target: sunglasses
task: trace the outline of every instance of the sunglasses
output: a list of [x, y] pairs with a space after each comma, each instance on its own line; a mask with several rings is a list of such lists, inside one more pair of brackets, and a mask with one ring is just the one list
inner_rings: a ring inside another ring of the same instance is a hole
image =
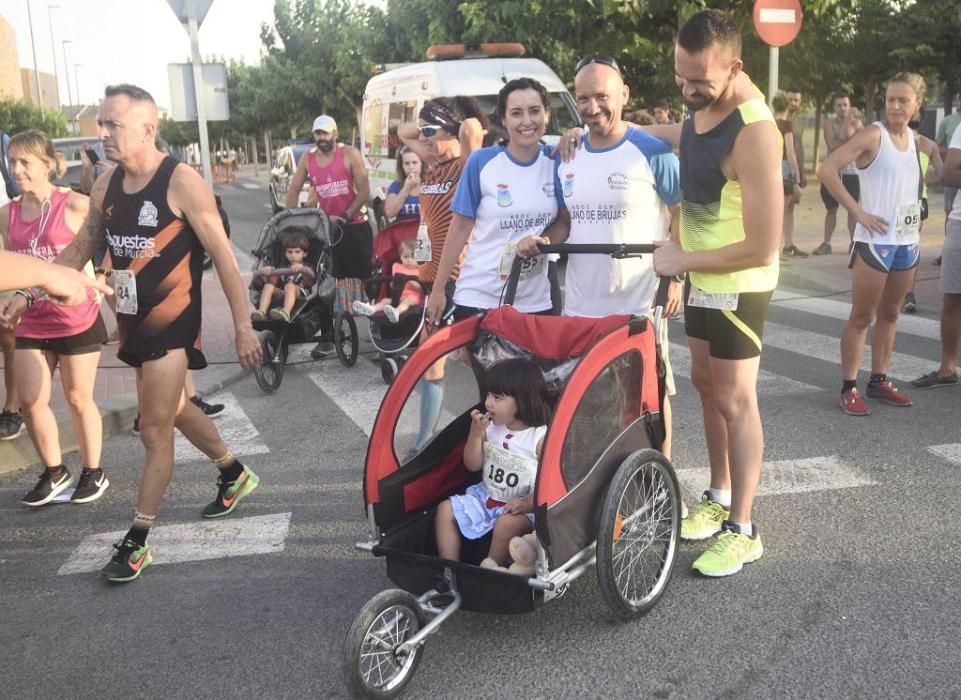
[[588, 65], [595, 63], [607, 66], [612, 68], [620, 75], [622, 74], [619, 66], [616, 60], [613, 56], [605, 55], [594, 55], [592, 56], [584, 57], [577, 62], [575, 69], [575, 76], [582, 69]]
[[418, 129], [421, 135], [423, 135], [426, 139], [434, 136], [442, 130], [440, 126], [428, 125], [424, 126], [418, 125]]

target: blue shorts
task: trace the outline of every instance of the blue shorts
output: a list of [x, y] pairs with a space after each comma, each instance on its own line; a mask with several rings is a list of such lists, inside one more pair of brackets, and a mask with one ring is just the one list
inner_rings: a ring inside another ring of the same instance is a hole
[[850, 254], [848, 267], [853, 269], [855, 257], [860, 257], [869, 267], [885, 273], [912, 269], [918, 265], [920, 254], [920, 244], [898, 245], [885, 245], [859, 241], [855, 242]]

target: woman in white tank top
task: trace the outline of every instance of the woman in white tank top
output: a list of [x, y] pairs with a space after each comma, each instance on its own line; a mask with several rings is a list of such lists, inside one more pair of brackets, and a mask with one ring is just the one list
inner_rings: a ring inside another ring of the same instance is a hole
[[[909, 407], [913, 402], [890, 383], [886, 374], [895, 339], [896, 324], [904, 297], [912, 286], [919, 255], [921, 186], [923, 177], [912, 131], [907, 125], [920, 109], [925, 89], [924, 79], [912, 73], [898, 73], [887, 85], [884, 119], [867, 126], [831, 154], [818, 168], [818, 175], [825, 187], [857, 220], [849, 265], [852, 270], [852, 311], [842, 333], [841, 350], [843, 378], [840, 407], [850, 415], [870, 415], [870, 409], [858, 391], [856, 382], [868, 328], [873, 324], [871, 363], [871, 376], [866, 396], [892, 406]], [[860, 203], [846, 192], [839, 173], [844, 163], [856, 162], [860, 179]]]

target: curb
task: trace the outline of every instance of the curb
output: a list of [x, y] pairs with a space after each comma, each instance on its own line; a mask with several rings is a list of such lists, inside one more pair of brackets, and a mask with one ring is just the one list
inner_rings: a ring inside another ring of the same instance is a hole
[[[129, 394], [98, 403], [103, 423], [103, 442], [118, 434], [129, 432], [137, 413], [136, 394]], [[10, 473], [31, 467], [41, 463], [28, 434], [24, 431], [20, 436], [12, 440], [0, 441], [0, 475]], [[216, 366], [195, 373], [194, 378], [197, 391], [204, 395], [212, 394], [245, 377], [249, 373], [237, 364], [230, 366]], [[78, 445], [69, 413], [56, 416], [60, 438], [61, 449], [64, 456], [78, 451]]]
[[791, 268], [782, 263], [779, 269], [778, 290], [784, 287], [827, 295], [850, 293], [850, 282], [849, 278], [844, 278], [845, 285], [839, 287], [836, 282], [837, 277], [831, 276], [831, 282], [819, 279], [824, 273], [813, 275], [809, 273], [818, 271], [812, 270], [805, 273]]

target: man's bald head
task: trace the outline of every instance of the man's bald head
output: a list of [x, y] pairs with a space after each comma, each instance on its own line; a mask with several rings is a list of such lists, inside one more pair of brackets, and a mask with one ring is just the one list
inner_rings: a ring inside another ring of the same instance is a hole
[[138, 159], [145, 151], [155, 150], [155, 141], [158, 133], [159, 123], [157, 107], [153, 97], [146, 91], [134, 85], [122, 84], [106, 88], [105, 97], [100, 106], [98, 118], [101, 139], [108, 159], [120, 162], [131, 158]]
[[585, 66], [575, 75], [575, 97], [579, 114], [583, 120], [590, 128], [592, 133], [596, 133], [600, 136], [619, 132], [622, 112], [629, 95], [628, 90], [619, 71], [611, 66], [595, 62]]

